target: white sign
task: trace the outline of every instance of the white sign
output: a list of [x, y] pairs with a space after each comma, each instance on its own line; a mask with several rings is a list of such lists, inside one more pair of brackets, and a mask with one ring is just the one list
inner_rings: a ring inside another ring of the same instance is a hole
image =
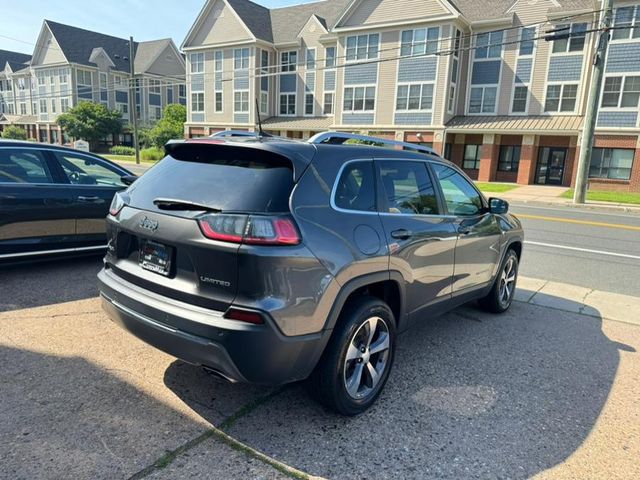
[[89, 147], [89, 143], [83, 140], [76, 140], [73, 145], [75, 149], [82, 151], [88, 152], [90, 151]]

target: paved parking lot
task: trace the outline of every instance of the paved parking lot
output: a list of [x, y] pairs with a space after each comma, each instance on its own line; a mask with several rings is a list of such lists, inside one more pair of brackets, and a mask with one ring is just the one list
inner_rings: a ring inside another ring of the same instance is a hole
[[0, 269], [0, 478], [285, 478], [309, 475], [331, 478], [560, 478], [640, 478], [640, 327], [637, 323], [604, 319], [592, 308], [587, 310], [565, 298], [547, 305], [559, 305], [561, 310], [518, 301], [507, 315], [493, 317], [468, 306], [426, 323], [402, 337], [391, 379], [376, 406], [364, 415], [350, 419], [334, 416], [315, 404], [301, 384], [275, 389], [228, 384], [148, 346], [111, 324], [101, 312], [94, 280], [101, 260], [92, 258]]

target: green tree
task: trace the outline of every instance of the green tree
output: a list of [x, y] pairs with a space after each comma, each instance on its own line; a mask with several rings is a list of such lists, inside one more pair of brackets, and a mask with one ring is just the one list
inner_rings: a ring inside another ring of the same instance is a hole
[[179, 104], [169, 104], [165, 109], [162, 117], [152, 129], [150, 133], [150, 139], [152, 144], [159, 148], [163, 148], [168, 141], [174, 139], [179, 139], [184, 137], [184, 124], [186, 121], [186, 106]]
[[57, 120], [57, 124], [65, 130], [67, 134], [73, 137], [86, 140], [93, 146], [101, 139], [112, 134], [117, 135], [122, 132], [121, 112], [114, 110], [110, 110], [102, 104], [85, 101], [79, 104], [65, 113], [58, 116]]
[[23, 140], [27, 140], [27, 133], [25, 129], [21, 127], [13, 125], [8, 125], [10, 126], [5, 127], [1, 134], [2, 138], [8, 139]]

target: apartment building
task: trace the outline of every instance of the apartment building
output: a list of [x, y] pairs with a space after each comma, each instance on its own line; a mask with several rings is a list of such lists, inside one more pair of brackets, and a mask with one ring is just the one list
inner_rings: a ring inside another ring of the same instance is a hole
[[31, 55], [3, 50], [0, 50], [0, 132], [4, 125], [13, 124], [24, 122], [29, 123], [35, 119], [32, 116], [30, 92], [31, 92], [29, 67]]
[[[5, 71], [6, 81], [11, 82], [14, 95], [12, 113], [6, 114], [3, 122], [19, 124], [25, 127], [30, 138], [49, 143], [69, 143], [70, 139], [56, 123], [56, 117], [83, 101], [101, 103], [111, 109], [118, 109], [122, 114], [123, 123], [128, 125], [133, 119], [134, 109], [141, 124], [151, 124], [161, 118], [164, 107], [172, 103], [186, 103], [185, 70], [184, 58], [171, 39], [140, 42], [134, 42], [134, 80], [131, 79], [129, 40], [45, 20], [43, 24], [32, 56], [16, 67], [16, 61], [8, 62]], [[125, 131], [119, 138], [105, 138], [105, 146], [117, 143], [131, 144], [131, 135]], [[129, 98], [131, 81], [135, 82], [135, 100]]]
[[[354, 131], [432, 146], [478, 180], [571, 186], [574, 182], [595, 45], [600, 2], [595, 0], [328, 0], [270, 10], [248, 0], [208, 0], [181, 46], [187, 57], [188, 118], [185, 127], [185, 136], [202, 136], [224, 129], [255, 129], [259, 109], [264, 130], [293, 138], [306, 138], [322, 130]], [[592, 188], [640, 192], [640, 1], [616, 0], [615, 25], [606, 66], [606, 75], [590, 174]], [[556, 28], [572, 36], [545, 42], [546, 31]]]

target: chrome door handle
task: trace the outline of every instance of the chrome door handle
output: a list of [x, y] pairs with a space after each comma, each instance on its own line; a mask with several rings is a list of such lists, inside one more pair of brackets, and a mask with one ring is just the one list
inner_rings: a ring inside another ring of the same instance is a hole
[[78, 196], [77, 198], [78, 202], [83, 203], [102, 203], [104, 202], [100, 197], [96, 196]]
[[406, 240], [412, 237], [412, 232], [408, 230], [404, 229], [400, 229], [391, 232], [391, 237], [395, 239]]

